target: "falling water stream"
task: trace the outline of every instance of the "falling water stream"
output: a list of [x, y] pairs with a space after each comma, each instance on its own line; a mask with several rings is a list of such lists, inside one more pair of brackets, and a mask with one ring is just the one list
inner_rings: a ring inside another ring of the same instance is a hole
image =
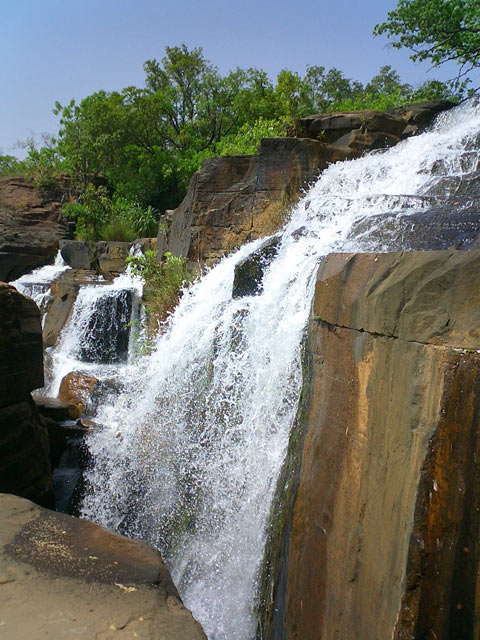
[[64, 261], [59, 251], [53, 265], [48, 265], [39, 268], [29, 273], [10, 283], [21, 293], [30, 297], [34, 300], [43, 313], [44, 307], [48, 299], [51, 285], [57, 278], [70, 268]]
[[[141, 356], [120, 370], [122, 392], [99, 408], [94, 419], [104, 426], [90, 435], [88, 444], [95, 464], [88, 477], [90, 489], [83, 502], [83, 515], [113, 529], [155, 544], [162, 552], [183, 599], [201, 623], [210, 640], [251, 640], [255, 635], [259, 577], [268, 531], [269, 514], [279, 472], [282, 466], [302, 384], [300, 347], [310, 312], [316, 272], [322, 257], [331, 252], [382, 251], [403, 248], [393, 234], [382, 234], [380, 213], [389, 213], [397, 219], [427, 210], [431, 203], [444, 204], [466, 176], [478, 170], [478, 153], [474, 145], [480, 131], [480, 108], [471, 103], [441, 116], [431, 131], [407, 140], [392, 149], [330, 166], [296, 206], [281, 235], [278, 251], [265, 271], [261, 294], [231, 298], [235, 266], [262, 246], [262, 241], [253, 242], [226, 258], [184, 292], [181, 302], [158, 338], [150, 355]], [[78, 357], [81, 321], [77, 319], [63, 335], [58, 357]], [[93, 375], [102, 375], [102, 365], [90, 364]], [[367, 231], [357, 223], [372, 218]]]

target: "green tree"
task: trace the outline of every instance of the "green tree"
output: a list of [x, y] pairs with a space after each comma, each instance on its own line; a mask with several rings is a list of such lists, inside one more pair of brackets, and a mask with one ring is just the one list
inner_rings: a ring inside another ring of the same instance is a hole
[[411, 58], [418, 61], [430, 60], [435, 67], [450, 61], [456, 62], [460, 67], [455, 82], [456, 87], [473, 70], [480, 66], [480, 4], [478, 0], [399, 0], [396, 10], [387, 13], [387, 20], [374, 28], [374, 35], [385, 34], [393, 39], [392, 45], [396, 48], [406, 47], [413, 51]]

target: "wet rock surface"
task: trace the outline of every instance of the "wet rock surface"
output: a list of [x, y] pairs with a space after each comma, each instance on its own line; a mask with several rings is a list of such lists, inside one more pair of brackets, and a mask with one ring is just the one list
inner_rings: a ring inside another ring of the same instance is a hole
[[97, 378], [87, 375], [81, 372], [71, 372], [64, 377], [61, 382], [58, 397], [60, 401], [73, 405], [77, 408], [79, 415], [85, 413], [86, 409], [89, 404], [96, 389], [101, 385]]
[[265, 270], [276, 255], [280, 244], [280, 238], [274, 237], [267, 240], [257, 251], [240, 262], [236, 265], [232, 293], [233, 298], [259, 294], [263, 290], [262, 281]]
[[308, 407], [304, 422], [306, 431], [297, 493], [285, 549], [288, 571], [279, 572], [275, 589], [286, 596], [274, 604], [280, 613], [265, 637], [310, 640], [333, 637], [366, 639], [387, 638], [401, 639], [474, 637], [480, 605], [477, 590], [480, 485], [475, 461], [478, 455], [480, 338], [480, 307], [477, 294], [480, 281], [480, 251], [440, 251], [328, 256], [319, 269], [309, 339], [312, 362]]
[[115, 535], [103, 528], [86, 521], [42, 509], [30, 502], [13, 496], [0, 495], [0, 596], [2, 631], [11, 640], [46, 637], [59, 640], [71, 635], [87, 639], [130, 638], [190, 640], [206, 640], [201, 628], [183, 604], [158, 552], [139, 542]]

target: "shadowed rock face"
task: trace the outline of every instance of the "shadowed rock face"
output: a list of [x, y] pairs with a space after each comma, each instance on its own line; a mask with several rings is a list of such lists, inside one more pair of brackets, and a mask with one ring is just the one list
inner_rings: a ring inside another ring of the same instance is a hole
[[66, 632], [85, 639], [129, 638], [191, 640], [206, 640], [201, 628], [183, 604], [158, 552], [142, 543], [118, 536], [95, 524], [40, 508], [27, 500], [0, 494], [0, 579], [2, 586], [2, 632], [11, 640], [39, 637], [45, 631], [52, 640], [66, 638]]
[[[480, 479], [476, 462], [480, 453], [478, 435], [480, 420], [480, 305], [478, 297], [480, 282], [480, 251], [444, 251], [328, 256], [319, 269], [310, 332], [312, 367], [305, 437], [298, 487], [284, 561], [288, 569], [285, 600], [274, 603], [280, 614], [266, 637], [311, 640], [337, 638], [387, 638], [402, 639], [476, 637], [479, 605], [476, 586], [479, 563], [478, 539], [480, 535]], [[280, 579], [285, 580], [285, 572], [276, 568]]]
[[41, 504], [49, 506], [53, 504], [51, 468], [50, 467], [48, 437], [46, 428], [30, 395], [30, 391], [43, 385], [43, 367], [42, 340], [39, 309], [32, 300], [20, 294], [14, 287], [0, 282], [0, 490], [27, 497]]

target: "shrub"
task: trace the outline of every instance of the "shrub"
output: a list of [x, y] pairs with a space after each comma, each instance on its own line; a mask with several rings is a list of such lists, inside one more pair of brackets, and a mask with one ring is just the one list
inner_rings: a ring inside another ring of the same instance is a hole
[[102, 186], [96, 187], [90, 183], [78, 201], [65, 204], [63, 208], [63, 215], [76, 221], [76, 235], [78, 239], [94, 241], [99, 240], [132, 241], [139, 237], [155, 235], [158, 224], [158, 211], [150, 206], [142, 208], [137, 201], [132, 201], [122, 197], [110, 198], [106, 187]]

